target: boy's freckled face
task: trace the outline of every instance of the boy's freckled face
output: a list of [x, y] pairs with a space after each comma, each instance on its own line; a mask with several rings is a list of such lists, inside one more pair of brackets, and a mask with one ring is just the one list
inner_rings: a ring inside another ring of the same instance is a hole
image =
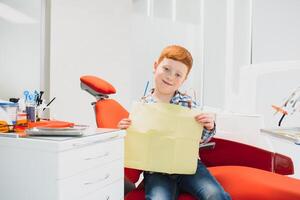
[[159, 64], [155, 63], [154, 68], [154, 74], [155, 88], [159, 93], [164, 94], [174, 94], [175, 91], [179, 89], [179, 88], [187, 77], [188, 69], [186, 65], [178, 61], [166, 58], [164, 58]]

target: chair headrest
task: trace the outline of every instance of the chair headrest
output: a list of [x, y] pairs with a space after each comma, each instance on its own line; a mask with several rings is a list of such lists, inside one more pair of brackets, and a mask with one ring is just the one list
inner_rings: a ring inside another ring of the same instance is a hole
[[108, 82], [102, 79], [95, 76], [87, 75], [80, 77], [80, 80], [83, 85], [84, 84], [85, 87], [83, 89], [87, 90], [88, 89], [93, 90], [93, 93], [97, 93], [107, 95], [111, 94], [115, 94], [116, 93], [116, 89]]

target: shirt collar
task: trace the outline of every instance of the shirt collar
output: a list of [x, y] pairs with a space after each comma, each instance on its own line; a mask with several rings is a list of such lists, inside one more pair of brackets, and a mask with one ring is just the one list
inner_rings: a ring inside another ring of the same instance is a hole
[[175, 104], [179, 104], [180, 100], [182, 100], [182, 94], [177, 90], [176, 92], [175, 90], [174, 96], [171, 98], [170, 103]]
[[[177, 90], [176, 90], [173, 96], [170, 101], [170, 103], [175, 104], [179, 104], [180, 102], [181, 100], [182, 102], [183, 97], [182, 93], [181, 93]], [[155, 102], [156, 104], [157, 100], [153, 97], [154, 88], [152, 89], [151, 89], [150, 93], [147, 95], [141, 98], [145, 100], [146, 99], [148, 99], [148, 101]]]

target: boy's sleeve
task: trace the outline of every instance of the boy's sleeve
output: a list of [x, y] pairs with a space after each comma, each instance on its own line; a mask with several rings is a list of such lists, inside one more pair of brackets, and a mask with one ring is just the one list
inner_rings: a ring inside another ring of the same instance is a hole
[[214, 122], [214, 128], [211, 130], [210, 131], [204, 128], [203, 131], [201, 141], [201, 143], [205, 143], [209, 142], [214, 135], [215, 135], [216, 131], [216, 125]]
[[[214, 122], [214, 128], [211, 130], [210, 131], [205, 128], [203, 130], [202, 134], [201, 143], [205, 143], [209, 142], [214, 135], [215, 135], [216, 131], [216, 125]], [[199, 105], [194, 101], [192, 101], [192, 107], [195, 108], [199, 107]]]

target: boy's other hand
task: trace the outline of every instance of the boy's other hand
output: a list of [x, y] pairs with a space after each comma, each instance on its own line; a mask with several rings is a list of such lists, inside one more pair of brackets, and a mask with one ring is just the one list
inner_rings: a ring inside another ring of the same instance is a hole
[[131, 124], [131, 119], [127, 118], [125, 118], [121, 120], [118, 124], [118, 128], [121, 129], [127, 129]]
[[214, 127], [214, 118], [211, 114], [205, 113], [201, 113], [203, 114], [200, 114], [196, 116], [195, 115], [195, 120], [199, 123], [203, 125], [203, 127], [207, 129], [208, 130], [212, 130]]

